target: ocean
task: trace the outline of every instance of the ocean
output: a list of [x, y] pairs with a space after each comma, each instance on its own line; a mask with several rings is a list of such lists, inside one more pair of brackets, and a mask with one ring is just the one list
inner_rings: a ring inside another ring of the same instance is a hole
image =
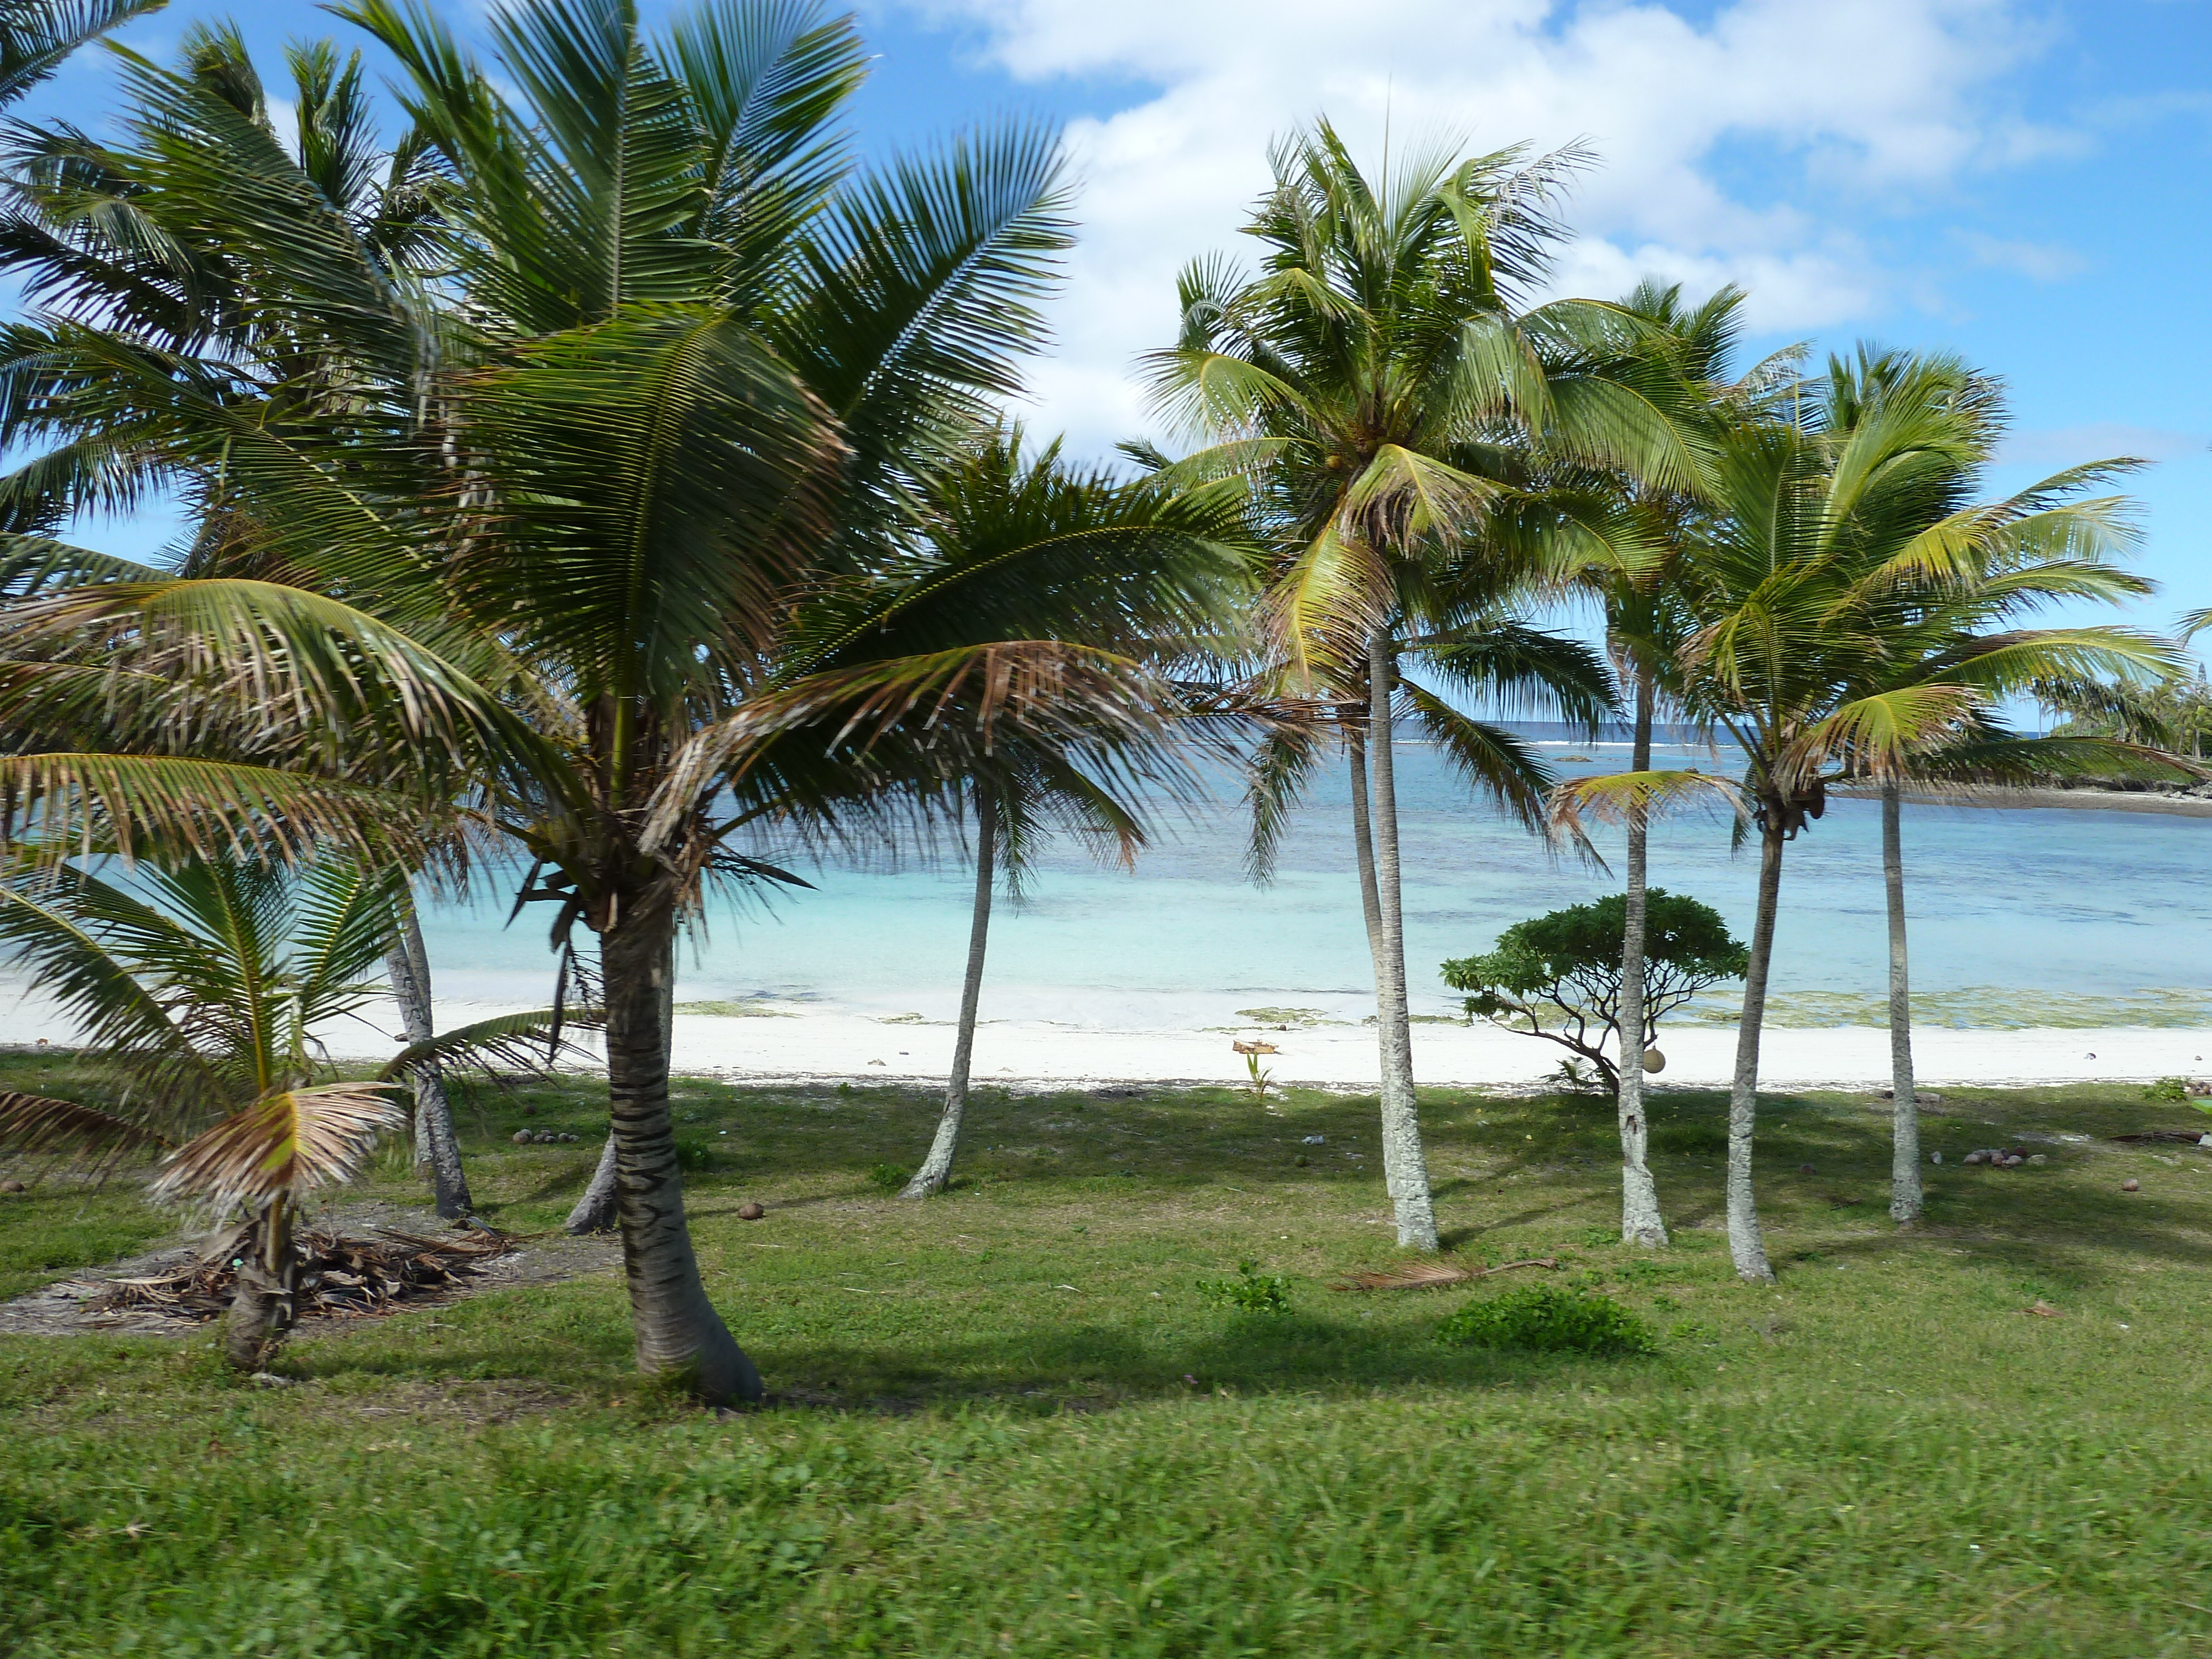
[[[1358, 1019], [1374, 1007], [1341, 770], [1323, 778], [1285, 836], [1273, 884], [1255, 888], [1241, 870], [1246, 827], [1233, 800], [1166, 818], [1132, 871], [1101, 868], [1083, 847], [1056, 843], [1037, 860], [1019, 906], [1000, 902], [993, 927], [984, 1015], [1103, 1029], [1195, 1029], [1257, 1007]], [[1980, 1027], [2212, 1024], [2212, 961], [2203, 948], [2212, 880], [2212, 819], [2085, 810], [2008, 810], [1907, 805], [1904, 824], [1916, 1014], [1925, 1024]], [[964, 961], [972, 878], [955, 858], [908, 858], [898, 868], [794, 861], [817, 890], [780, 894], [763, 905], [717, 902], [681, 963], [678, 1000], [949, 1018]], [[1468, 794], [1434, 750], [1414, 744], [1399, 750], [1407, 957], [1416, 1013], [1456, 1012], [1437, 964], [1487, 949], [1509, 923], [1618, 890], [1621, 832], [1600, 829], [1592, 838], [1613, 874], [1551, 848]], [[1773, 1018], [1784, 1025], [1875, 1024], [1885, 1016], [1887, 950], [1876, 803], [1840, 799], [1787, 850], [1775, 957]], [[512, 878], [488, 871], [482, 898], [428, 908], [425, 933], [441, 996], [532, 1000], [551, 982], [543, 906], [505, 925]], [[1693, 813], [1654, 827], [1652, 884], [1711, 902], [1746, 937], [1755, 897], [1756, 848], [1732, 854], [1726, 816]], [[1547, 749], [1569, 774], [1625, 769], [1626, 744], [1553, 743]], [[1705, 750], [1661, 749], [1656, 763], [1723, 769]], [[1733, 1016], [1724, 993], [1692, 1012], [1715, 1023]]]

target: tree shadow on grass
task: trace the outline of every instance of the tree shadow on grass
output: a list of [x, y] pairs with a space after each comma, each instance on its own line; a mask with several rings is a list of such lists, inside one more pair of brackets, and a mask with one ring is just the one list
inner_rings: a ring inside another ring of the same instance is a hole
[[[2212, 1235], [2206, 1231], [2205, 1203], [2212, 1200], [2212, 1177], [2187, 1177], [2203, 1181], [2207, 1191], [2178, 1200], [2118, 1192], [2122, 1165], [2112, 1163], [2107, 1188], [2097, 1163], [2115, 1154], [2106, 1137], [2144, 1115], [2130, 1103], [2070, 1097], [2060, 1091], [2007, 1092], [1990, 1099], [1957, 1091], [1947, 1095], [1942, 1117], [1923, 1124], [1923, 1146], [1949, 1147], [1950, 1161], [1923, 1170], [1929, 1190], [1924, 1225], [1900, 1232], [1887, 1220], [1892, 1146], [1890, 1116], [1854, 1097], [1763, 1093], [1756, 1173], [1760, 1214], [1778, 1267], [1788, 1271], [1793, 1236], [1815, 1237], [1822, 1256], [1867, 1259], [1966, 1244], [1974, 1255], [2075, 1291], [2115, 1280], [2115, 1263], [2152, 1262], [2212, 1267]], [[1653, 1118], [1654, 1164], [1672, 1228], [1684, 1231], [1723, 1214], [1717, 1171], [1695, 1165], [1725, 1148], [1726, 1097], [1716, 1091], [1665, 1095]], [[2014, 1139], [2025, 1132], [2051, 1164], [2002, 1170], [1958, 1162], [1972, 1147]], [[2069, 1144], [2047, 1138], [2056, 1129], [2099, 1137]]]
[[771, 1403], [837, 1410], [898, 1413], [991, 1401], [1041, 1412], [1103, 1410], [1122, 1404], [1194, 1395], [1290, 1393], [1328, 1397], [1370, 1395], [1380, 1389], [1436, 1389], [1493, 1391], [1591, 1378], [1614, 1383], [1668, 1374], [1664, 1358], [1606, 1359], [1450, 1347], [1435, 1340], [1432, 1322], [1374, 1327], [1361, 1322], [1297, 1315], [1235, 1316], [1211, 1337], [1150, 1343], [1121, 1327], [1081, 1326], [901, 1347], [826, 1344], [764, 1350], [755, 1354], [773, 1385]]

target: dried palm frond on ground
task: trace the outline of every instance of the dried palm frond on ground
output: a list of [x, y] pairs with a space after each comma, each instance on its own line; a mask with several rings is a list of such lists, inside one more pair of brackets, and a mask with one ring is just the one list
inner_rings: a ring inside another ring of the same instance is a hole
[[1492, 1267], [1469, 1267], [1434, 1261], [1412, 1261], [1395, 1268], [1353, 1273], [1333, 1287], [1340, 1291], [1434, 1288], [1466, 1282], [1516, 1269], [1533, 1267], [1556, 1269], [1559, 1264], [1556, 1257], [1528, 1258]]
[[[432, 1237], [381, 1228], [374, 1238], [358, 1238], [310, 1228], [295, 1236], [303, 1261], [298, 1280], [297, 1310], [299, 1316], [362, 1317], [392, 1311], [401, 1304], [459, 1288], [483, 1264], [506, 1255], [516, 1247], [513, 1237], [495, 1231], [482, 1231]], [[225, 1237], [197, 1258], [165, 1274], [113, 1280], [88, 1306], [99, 1312], [148, 1311], [191, 1322], [214, 1319], [228, 1310], [236, 1282], [243, 1229]]]

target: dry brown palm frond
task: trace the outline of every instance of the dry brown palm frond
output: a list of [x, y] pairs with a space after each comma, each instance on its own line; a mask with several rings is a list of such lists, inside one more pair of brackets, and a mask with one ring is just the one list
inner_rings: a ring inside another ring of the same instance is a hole
[[0, 1143], [26, 1155], [65, 1151], [90, 1155], [169, 1147], [173, 1143], [153, 1130], [100, 1109], [75, 1103], [12, 1091], [0, 1091]]
[[[383, 1229], [376, 1240], [349, 1237], [313, 1228], [295, 1236], [301, 1259], [296, 1309], [301, 1316], [362, 1317], [395, 1311], [401, 1304], [457, 1290], [478, 1270], [479, 1264], [506, 1255], [515, 1247], [514, 1238], [490, 1230], [429, 1238]], [[193, 1261], [164, 1274], [112, 1280], [88, 1305], [98, 1312], [150, 1312], [195, 1322], [217, 1317], [228, 1309], [234, 1294], [237, 1268], [234, 1257], [240, 1235], [233, 1231]]]
[[200, 1198], [222, 1209], [283, 1196], [295, 1198], [318, 1187], [349, 1179], [362, 1165], [380, 1133], [404, 1126], [405, 1115], [392, 1097], [395, 1085], [347, 1082], [274, 1093], [218, 1123], [174, 1153], [149, 1192], [155, 1199]]
[[1559, 1265], [1556, 1256], [1525, 1259], [1493, 1267], [1467, 1267], [1434, 1261], [1413, 1261], [1394, 1268], [1352, 1273], [1333, 1288], [1346, 1291], [1358, 1290], [1426, 1289], [1467, 1282], [1519, 1268], [1535, 1267], [1556, 1269]]

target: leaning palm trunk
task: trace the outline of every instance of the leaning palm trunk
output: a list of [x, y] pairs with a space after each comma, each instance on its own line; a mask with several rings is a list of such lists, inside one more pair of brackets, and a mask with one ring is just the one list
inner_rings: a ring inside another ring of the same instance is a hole
[[1906, 924], [1901, 846], [1900, 786], [1893, 779], [1885, 781], [1881, 789], [1882, 844], [1889, 943], [1889, 1023], [1893, 1072], [1893, 1118], [1891, 1216], [1899, 1225], [1909, 1225], [1920, 1218], [1923, 1198], [1920, 1165], [1919, 1123], [1911, 1043]]
[[592, 1178], [563, 1224], [566, 1231], [577, 1237], [609, 1231], [615, 1225], [615, 1191], [617, 1148], [611, 1128]]
[[677, 920], [666, 905], [640, 902], [624, 911], [601, 939], [612, 1142], [615, 1147], [617, 1218], [620, 1226], [638, 1367], [646, 1375], [681, 1379], [688, 1390], [710, 1404], [757, 1401], [763, 1395], [759, 1375], [734, 1340], [706, 1294], [686, 1224], [668, 1089], [667, 1021], [664, 1013], [672, 1001], [672, 948]]
[[222, 1338], [225, 1358], [234, 1368], [251, 1372], [263, 1371], [295, 1321], [299, 1261], [293, 1243], [290, 1206], [285, 1197], [271, 1198], [251, 1220], [236, 1246], [236, 1279], [232, 1301], [225, 1318]]
[[1756, 918], [1751, 943], [1729, 1109], [1726, 1202], [1728, 1232], [1734, 1264], [1741, 1279], [1770, 1283], [1774, 1276], [1767, 1260], [1755, 1206], [1753, 1161], [1761, 1030], [1778, 907], [1784, 843], [1780, 810], [1770, 807], [1762, 830]]
[[977, 808], [977, 847], [975, 882], [969, 945], [964, 975], [956, 1044], [944, 1111], [925, 1162], [900, 1194], [918, 1200], [940, 1193], [947, 1184], [967, 1103], [974, 1042], [987, 950], [994, 878], [994, 842], [997, 827], [996, 802], [988, 792], [979, 792]]
[[1370, 815], [1378, 926], [1371, 940], [1377, 994], [1377, 1032], [1380, 1054], [1382, 1152], [1401, 1246], [1433, 1252], [1439, 1245], [1414, 1092], [1401, 902], [1401, 868], [1391, 723], [1393, 662], [1388, 634], [1378, 629], [1370, 641], [1369, 742], [1371, 748], [1372, 798]]
[[[1357, 727], [1348, 733], [1346, 746], [1356, 868], [1361, 896], [1364, 929], [1377, 984], [1378, 1028], [1380, 1024], [1384, 951], [1370, 818], [1370, 793], [1364, 736]], [[1395, 1207], [1399, 1199], [1399, 1170], [1386, 1137], [1383, 1163], [1386, 1190]]]
[[[1618, 1120], [1622, 1156], [1622, 1238], [1625, 1243], [1662, 1248], [1669, 1243], [1648, 1159], [1648, 1123], [1644, 1105], [1645, 965], [1647, 909], [1648, 813], [1641, 806], [1632, 806], [1628, 816], [1623, 965], [1620, 1007]], [[1638, 669], [1632, 770], [1641, 773], [1650, 770], [1654, 691], [1648, 669]]]
[[[439, 1063], [432, 1058], [407, 1067], [406, 1078], [415, 1101], [416, 1160], [418, 1169], [428, 1166], [439, 1216], [450, 1221], [467, 1217], [473, 1207]], [[427, 952], [412, 903], [404, 907], [401, 933], [386, 957], [387, 970], [409, 1046], [428, 1043], [434, 1034]]]

